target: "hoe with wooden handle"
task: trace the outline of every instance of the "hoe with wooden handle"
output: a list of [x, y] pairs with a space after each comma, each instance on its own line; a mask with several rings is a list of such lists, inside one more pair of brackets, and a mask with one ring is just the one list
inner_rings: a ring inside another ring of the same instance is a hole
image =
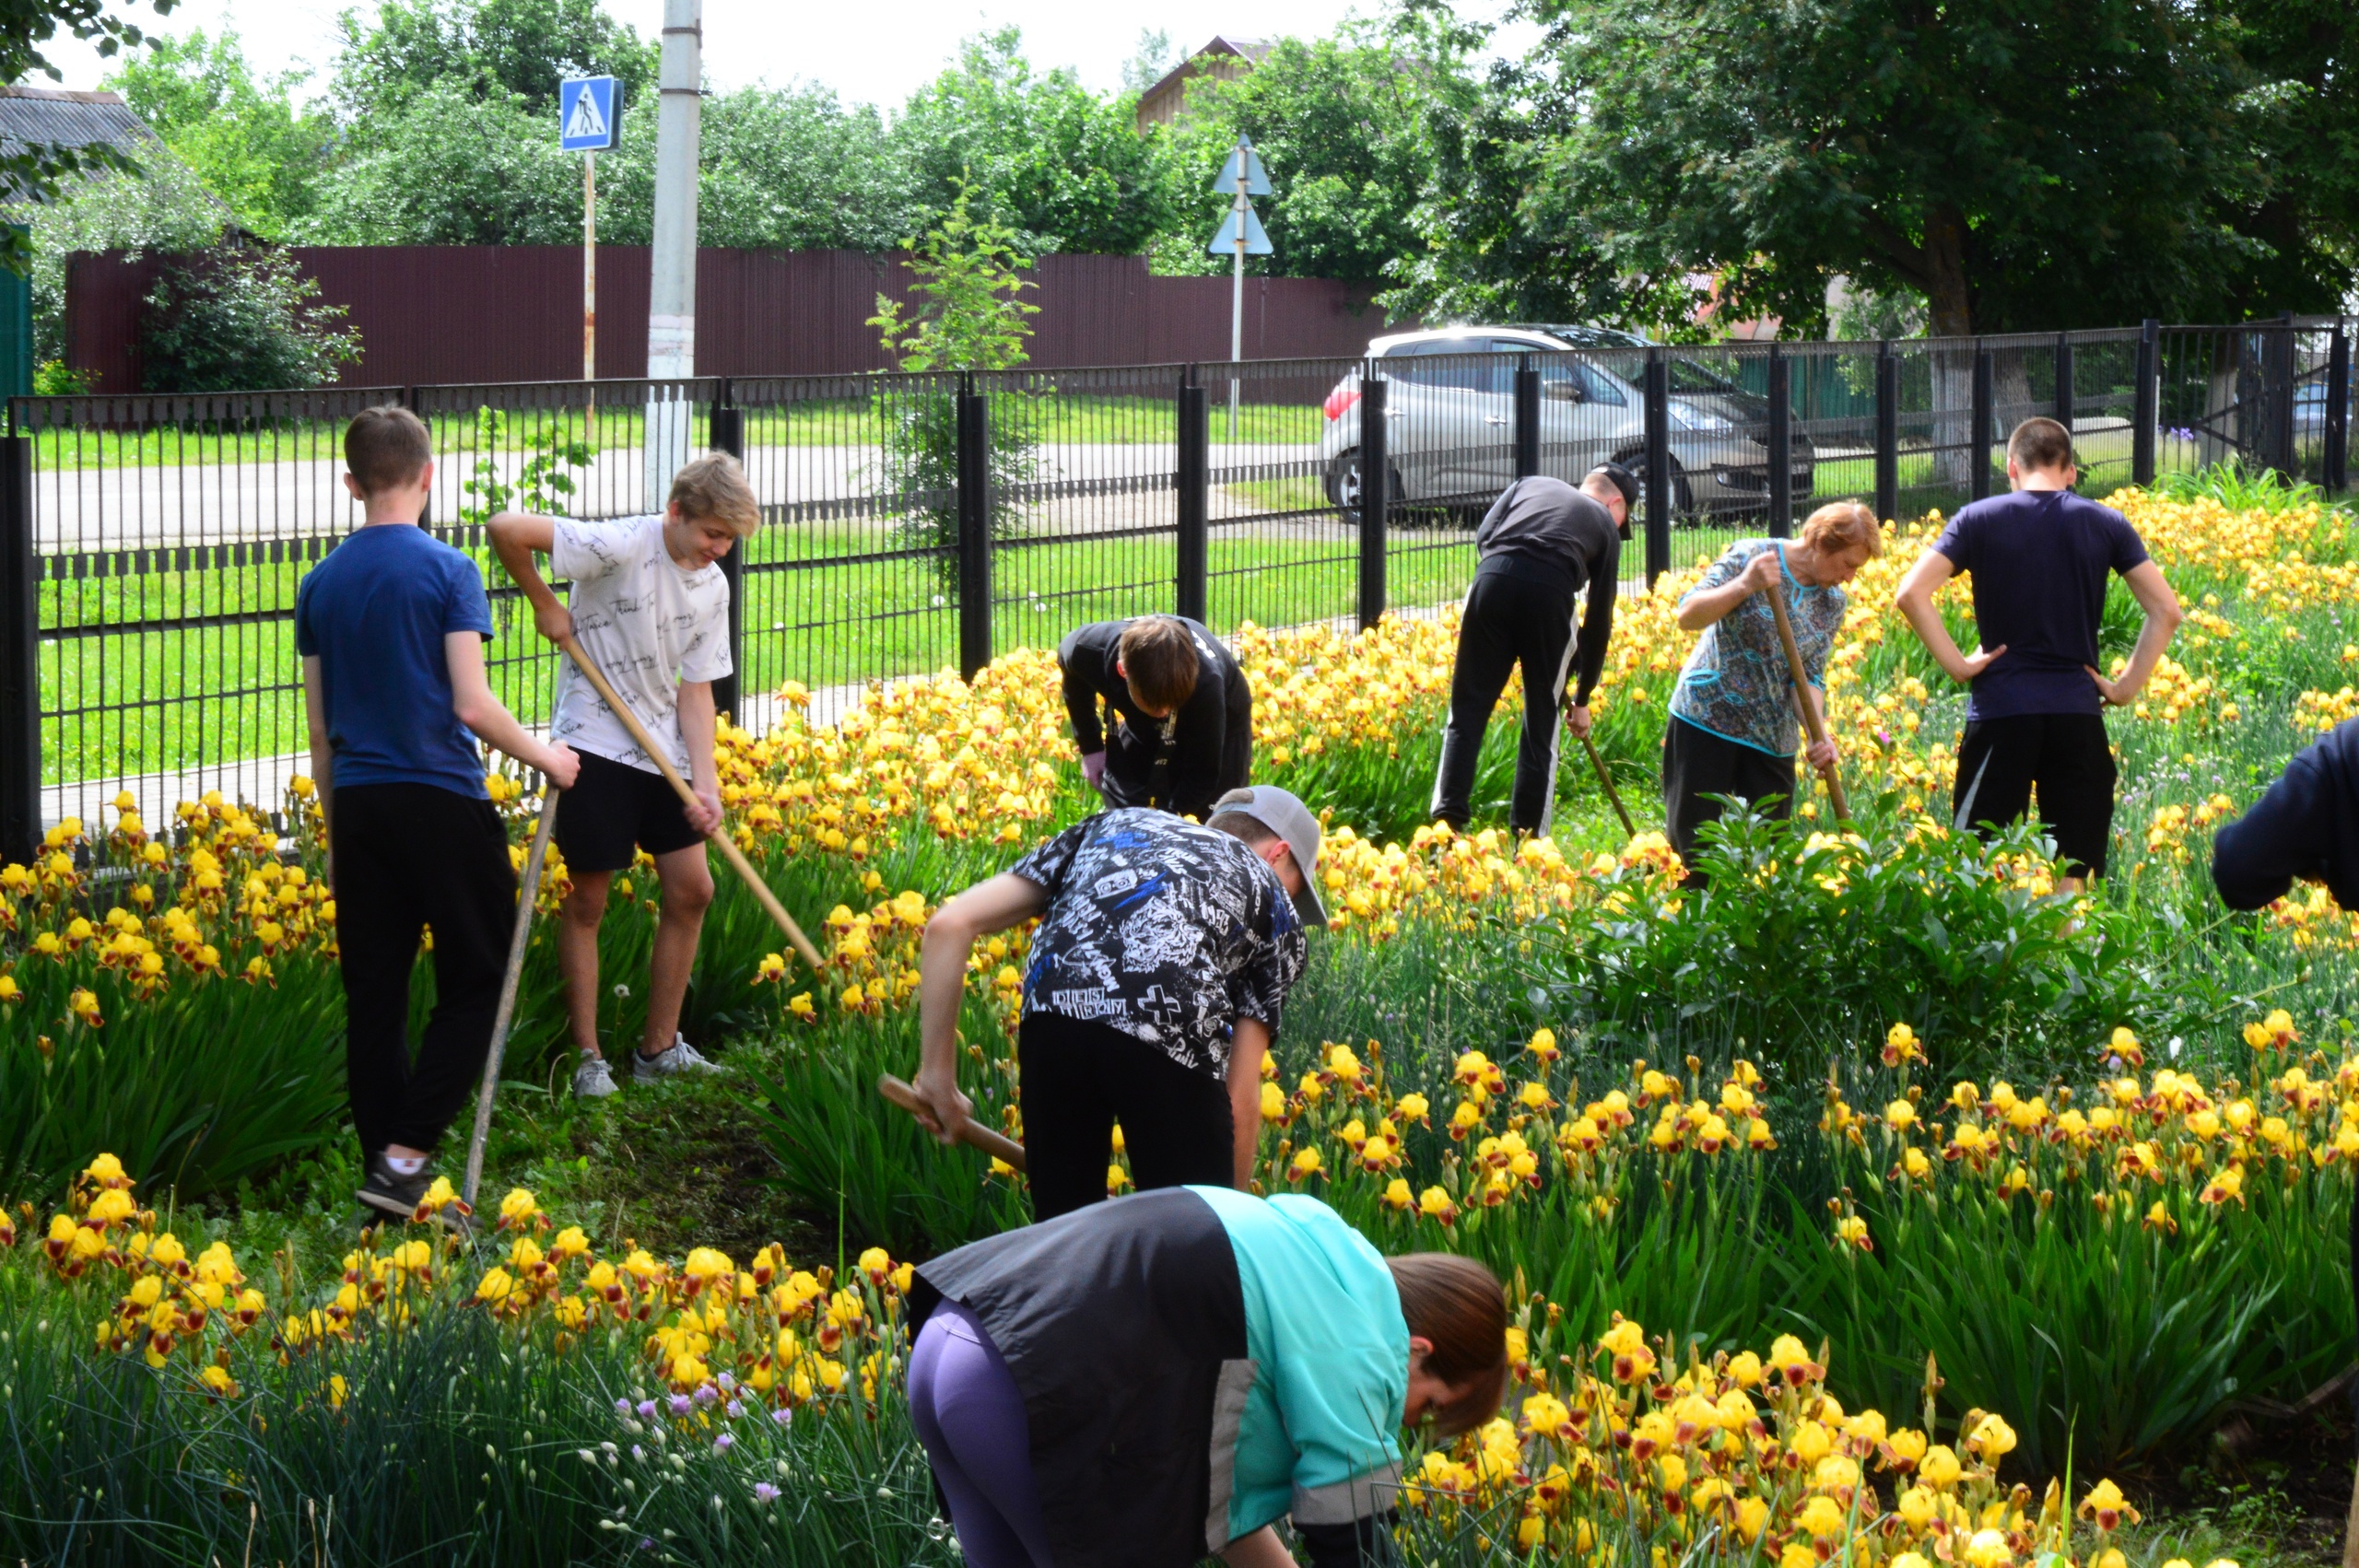
[[[964, 1118], [951, 1136], [1021, 1172], [1027, 1168], [1024, 1146], [968, 1117]], [[877, 1088], [881, 1095], [914, 1116], [925, 1107], [910, 1084], [887, 1073], [878, 1078]]]
[[[569, 634], [559, 644], [640, 747], [657, 766], [686, 805], [693, 809], [699, 805], [693, 790], [674, 766], [576, 638]], [[819, 954], [726, 832], [717, 825], [709, 837], [783, 931], [799, 954], [816, 973], [823, 965]]]

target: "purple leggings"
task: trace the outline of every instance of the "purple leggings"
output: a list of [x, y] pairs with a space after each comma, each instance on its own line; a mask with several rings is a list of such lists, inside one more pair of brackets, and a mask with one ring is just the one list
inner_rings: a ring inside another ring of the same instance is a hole
[[1028, 1424], [1020, 1391], [988, 1332], [966, 1307], [945, 1299], [928, 1316], [911, 1353], [908, 1384], [911, 1414], [939, 1488], [947, 1500], [960, 1549], [971, 1568], [1050, 1568], [1050, 1561], [1029, 1450]]

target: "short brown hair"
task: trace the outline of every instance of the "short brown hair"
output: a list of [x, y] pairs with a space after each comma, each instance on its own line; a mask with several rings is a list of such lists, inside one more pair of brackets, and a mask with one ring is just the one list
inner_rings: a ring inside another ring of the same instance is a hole
[[1133, 620], [1123, 631], [1118, 643], [1118, 657], [1123, 675], [1134, 698], [1143, 705], [1172, 713], [1186, 704], [1196, 687], [1200, 658], [1188, 626], [1176, 616], [1150, 615]]
[[736, 459], [725, 452], [714, 451], [686, 463], [675, 474], [667, 498], [679, 506], [684, 516], [694, 519], [711, 519], [723, 522], [741, 538], [749, 537], [760, 527], [760, 507]]
[[432, 459], [431, 441], [426, 426], [413, 412], [398, 405], [378, 405], [362, 410], [348, 425], [344, 442], [347, 471], [364, 494], [372, 496], [413, 482]]
[[1803, 544], [1814, 552], [1836, 554], [1864, 545], [1867, 559], [1879, 558], [1883, 549], [1883, 532], [1872, 509], [1860, 503], [1849, 500], [1826, 503], [1811, 513], [1804, 522], [1801, 534]]
[[2007, 457], [2021, 470], [2054, 470], [2071, 463], [2074, 459], [2071, 434], [2062, 424], [2049, 417], [2035, 417], [2025, 420], [2015, 427], [2008, 441]]
[[1437, 1413], [1437, 1427], [1443, 1435], [1455, 1436], [1484, 1423], [1495, 1414], [1504, 1396], [1508, 1368], [1505, 1336], [1508, 1324], [1505, 1289], [1489, 1269], [1473, 1259], [1448, 1253], [1413, 1253], [1387, 1258], [1409, 1332], [1432, 1343], [1425, 1366], [1436, 1377], [1468, 1390]]

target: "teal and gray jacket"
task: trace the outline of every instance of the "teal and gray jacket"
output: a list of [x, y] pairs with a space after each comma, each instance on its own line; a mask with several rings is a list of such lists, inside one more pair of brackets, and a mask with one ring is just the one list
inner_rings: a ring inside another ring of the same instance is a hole
[[1406, 1392], [1408, 1334], [1390, 1272], [1377, 1250], [1320, 1201], [1302, 1196], [1262, 1199], [1224, 1188], [1187, 1188], [1138, 1194], [963, 1247], [918, 1269], [912, 1331], [940, 1298], [960, 1301], [988, 1329], [1025, 1398], [1036, 1479], [1058, 1568], [1183, 1568], [1265, 1525], [1288, 1516], [1317, 1568], [1391, 1560], [1389, 1520], [1402, 1476], [1398, 1436]]

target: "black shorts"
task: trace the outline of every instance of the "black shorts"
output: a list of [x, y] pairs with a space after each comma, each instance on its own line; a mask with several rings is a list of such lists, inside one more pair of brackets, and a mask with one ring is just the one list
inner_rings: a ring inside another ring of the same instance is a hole
[[1119, 1119], [1139, 1190], [1187, 1185], [1230, 1186], [1235, 1182], [1233, 1117], [1226, 1080], [1188, 1069], [1156, 1047], [1102, 1023], [1033, 1012], [1023, 1018], [1018, 1035], [1019, 1080], [1030, 1193], [1037, 1220], [1046, 1220], [1105, 1199], [1113, 1129]]
[[1953, 802], [1954, 824], [1960, 829], [2009, 824], [2029, 813], [2036, 790], [2040, 821], [2054, 842], [2063, 875], [2104, 875], [2107, 866], [2118, 774], [2102, 716], [2095, 714], [2031, 714], [1969, 721], [1961, 739]]
[[635, 846], [656, 857], [698, 844], [703, 838], [687, 821], [682, 801], [665, 778], [586, 752], [578, 754], [581, 772], [573, 788], [560, 792], [553, 836], [569, 869], [581, 872], [612, 872], [631, 865]]

